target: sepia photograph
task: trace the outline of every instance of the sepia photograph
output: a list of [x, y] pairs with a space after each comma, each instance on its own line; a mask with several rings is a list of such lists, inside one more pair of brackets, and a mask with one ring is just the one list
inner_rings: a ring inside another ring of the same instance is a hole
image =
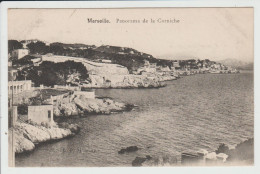
[[6, 56], [8, 60], [8, 103], [8, 159], [8, 167], [154, 167], [225, 166], [254, 166], [254, 17], [254, 8], [252, 7], [177, 8], [152, 8], [7, 8], [7, 23], [8, 51]]

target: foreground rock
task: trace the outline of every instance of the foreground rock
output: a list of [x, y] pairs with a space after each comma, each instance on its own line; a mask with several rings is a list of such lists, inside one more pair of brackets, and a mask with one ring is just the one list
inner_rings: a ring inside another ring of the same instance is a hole
[[150, 159], [150, 156], [146, 156], [145, 158], [143, 157], [136, 157], [132, 162], [132, 166], [142, 166], [142, 163], [146, 162], [145, 161]]
[[250, 164], [253, 165], [254, 161], [254, 138], [250, 138], [250, 139], [244, 141], [236, 145], [235, 148], [232, 149], [225, 145], [226, 144], [221, 144], [216, 151], [216, 153], [223, 153], [227, 155], [228, 155], [227, 162], [227, 163], [231, 164], [242, 163], [248, 165], [246, 164]]
[[129, 146], [129, 147], [121, 149], [122, 150], [118, 151], [118, 154], [122, 154], [127, 153], [134, 152], [138, 151], [139, 148], [136, 146]]
[[149, 155], [144, 156], [146, 157], [136, 157], [132, 162], [132, 166], [143, 166], [145, 167], [150, 166], [148, 167], [153, 166], [170, 166], [177, 165], [177, 159], [174, 157], [162, 156], [164, 157], [152, 157]]
[[66, 128], [60, 128], [57, 126], [53, 126], [48, 128], [43, 126], [37, 125], [33, 125], [26, 123], [20, 122], [18, 121], [15, 126], [14, 128], [9, 130], [10, 132], [14, 131], [15, 141], [15, 145], [14, 143], [15, 149], [15, 153], [20, 153], [33, 150], [35, 147], [35, 145], [40, 143], [45, 142], [52, 140], [56, 140], [65, 138], [74, 135], [76, 135], [72, 132], [79, 129], [77, 125], [71, 125]]
[[182, 165], [253, 165], [254, 161], [254, 140], [255, 139], [251, 138], [237, 145], [234, 149], [230, 149], [228, 146], [224, 144], [220, 144], [220, 145], [217, 150], [213, 152], [209, 152], [205, 150], [202, 150], [196, 153], [182, 153], [182, 157], [181, 161]]
[[132, 109], [134, 106], [132, 105], [114, 101], [110, 99], [106, 98], [102, 99], [94, 98], [96, 99], [90, 98], [88, 98], [83, 95], [69, 95], [71, 96], [64, 97], [60, 99], [54, 103], [54, 115], [57, 116], [71, 116], [78, 115], [99, 114], [110, 114], [116, 112], [128, 111]]

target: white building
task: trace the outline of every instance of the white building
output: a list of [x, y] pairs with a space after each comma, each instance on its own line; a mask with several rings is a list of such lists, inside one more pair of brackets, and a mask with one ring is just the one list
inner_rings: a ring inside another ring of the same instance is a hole
[[30, 120], [36, 122], [38, 124], [44, 123], [48, 123], [52, 124], [54, 122], [53, 119], [53, 105], [40, 105], [36, 106], [28, 106], [28, 120]]
[[173, 63], [172, 61], [172, 67], [176, 68], [180, 68], [179, 62], [178, 61], [174, 61]]
[[27, 49], [15, 49], [17, 50], [13, 50], [12, 53], [12, 57], [16, 59], [20, 59], [29, 54], [29, 50]]
[[11, 93], [15, 94], [22, 93], [20, 92], [31, 90], [32, 88], [32, 84], [31, 80], [25, 80], [23, 81], [9, 81], [8, 84], [8, 94], [13, 94]]

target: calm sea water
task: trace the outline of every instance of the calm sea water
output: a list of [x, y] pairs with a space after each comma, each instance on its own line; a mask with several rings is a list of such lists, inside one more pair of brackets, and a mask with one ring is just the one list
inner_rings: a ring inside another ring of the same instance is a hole
[[[166, 88], [152, 89], [102, 89], [96, 90], [97, 95], [102, 96], [111, 97], [115, 100], [139, 105], [134, 111], [109, 115], [101, 115], [70, 119], [69, 122], [79, 124], [82, 128], [79, 134], [71, 138], [52, 143], [47, 143], [39, 146], [31, 153], [16, 158], [16, 166], [131, 166], [131, 162], [138, 156], [150, 155], [153, 157], [161, 157], [166, 156], [179, 158], [181, 152], [194, 152], [200, 149], [205, 149], [209, 151], [214, 151], [221, 142], [232, 146], [254, 136], [254, 112], [253, 73], [241, 73], [239, 74], [204, 74], [192, 76], [188, 76], [175, 81], [167, 82]], [[119, 149], [135, 145], [141, 147], [139, 151], [132, 153], [120, 155], [118, 153]]]

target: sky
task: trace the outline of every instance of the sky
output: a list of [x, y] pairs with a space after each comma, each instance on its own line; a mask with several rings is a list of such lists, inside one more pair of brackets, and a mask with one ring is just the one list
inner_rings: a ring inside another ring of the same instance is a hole
[[[8, 39], [24, 40], [33, 39], [37, 39], [49, 42], [80, 43], [99, 46], [102, 45], [109, 45], [127, 47], [133, 48], [139, 51], [151, 54], [155, 57], [167, 59], [186, 59], [190, 58], [207, 59], [218, 61], [229, 58], [249, 62], [253, 62], [254, 53], [253, 46], [254, 39], [253, 8], [141, 8], [137, 9], [134, 8], [130, 9], [8, 9]], [[107, 19], [111, 23], [88, 23], [89, 18], [96, 20], [103, 19]], [[139, 20], [141, 23], [117, 23], [117, 20]], [[179, 20], [179, 23], [160, 23], [157, 19], [168, 20]], [[142, 23], [145, 18], [149, 23]], [[156, 23], [150, 23], [152, 18]]]

